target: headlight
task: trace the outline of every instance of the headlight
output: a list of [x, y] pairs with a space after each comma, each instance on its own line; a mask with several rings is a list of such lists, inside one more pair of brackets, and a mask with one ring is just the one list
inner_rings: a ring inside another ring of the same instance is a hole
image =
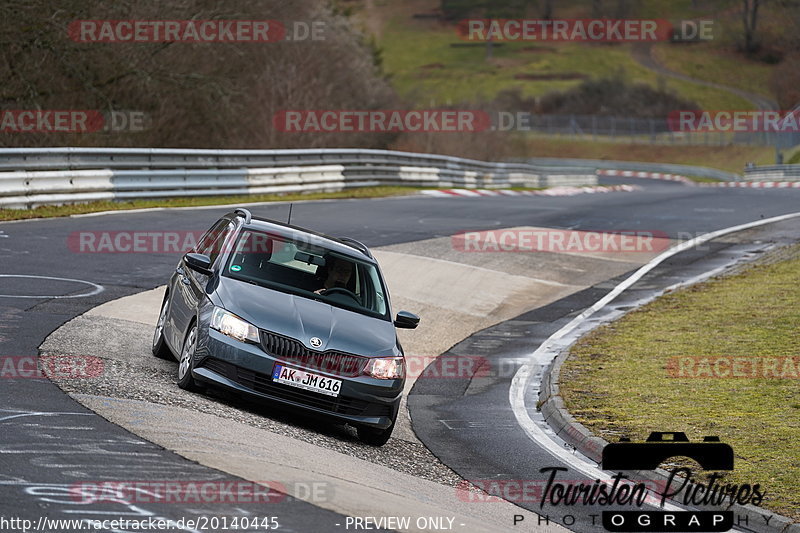
[[404, 361], [402, 357], [388, 357], [384, 358], [376, 358], [370, 359], [365, 368], [364, 373], [370, 376], [380, 379], [399, 379], [405, 377], [405, 372]]
[[257, 343], [259, 342], [259, 333], [256, 327], [235, 315], [219, 307], [215, 307], [213, 311], [210, 324], [210, 328], [218, 331], [223, 334], [243, 342], [247, 341]]

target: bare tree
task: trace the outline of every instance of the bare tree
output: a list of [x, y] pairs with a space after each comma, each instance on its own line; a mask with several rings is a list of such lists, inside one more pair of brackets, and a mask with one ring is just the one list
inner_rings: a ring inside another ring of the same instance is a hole
[[[90, 3], [79, 0], [63, 0], [55, 11], [47, 0], [0, 3], [0, 76], [3, 80], [0, 98], [4, 109], [71, 109], [108, 111], [137, 110], [151, 117], [150, 128], [141, 132], [69, 134], [0, 133], [0, 143], [9, 146], [53, 145], [138, 146], [247, 148], [348, 145], [370, 147], [385, 146], [390, 139], [369, 133], [284, 133], [273, 126], [273, 115], [284, 109], [361, 109], [390, 108], [398, 99], [377, 68], [366, 40], [353, 28], [348, 18], [334, 13], [315, 0], [177, 0], [167, 3], [139, 1]], [[283, 22], [292, 30], [294, 21], [322, 23], [324, 40], [284, 41], [268, 43], [142, 43], [89, 43], [70, 41], [66, 32], [72, 20], [262, 20], [267, 18]]]
[[618, 0], [617, 3], [614, 16], [617, 18], [625, 18], [630, 15], [629, 11], [630, 7], [627, 0]]
[[553, 0], [542, 0], [542, 15], [541, 15], [544, 20], [552, 20], [554, 15]]
[[758, 46], [756, 39], [756, 30], [760, 0], [742, 0], [743, 6], [742, 16], [744, 32], [744, 51], [747, 53], [751, 53], [757, 50]]

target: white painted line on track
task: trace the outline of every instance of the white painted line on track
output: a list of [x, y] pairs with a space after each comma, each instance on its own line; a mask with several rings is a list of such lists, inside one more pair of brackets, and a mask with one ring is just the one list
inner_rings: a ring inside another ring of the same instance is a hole
[[[528, 358], [513, 377], [509, 392], [509, 400], [515, 417], [519, 425], [530, 438], [549, 453], [574, 469], [592, 479], [599, 479], [610, 485], [611, 477], [592, 463], [574, 455], [555, 441], [530, 417], [525, 402], [525, 392], [534, 374], [535, 367], [543, 367], [553, 360], [558, 353], [551, 351], [553, 341], [561, 339], [574, 330], [593, 314], [600, 310], [653, 269], [667, 259], [694, 246], [724, 235], [768, 224], [799, 217], [800, 212], [796, 212], [743, 224], [711, 232], [683, 242], [665, 251], [640, 268], [606, 295], [573, 319], [543, 342]], [[667, 503], [664, 508], [673, 511], [682, 509]]]
[[23, 417], [36, 416], [61, 416], [65, 415], [84, 416], [91, 416], [95, 413], [71, 412], [24, 412], [22, 413], [0, 417], [0, 422], [4, 421]]
[[0, 278], [15, 278], [42, 279], [80, 283], [94, 287], [91, 291], [73, 295], [10, 295], [0, 294], [0, 298], [44, 299], [64, 299], [86, 297], [95, 295], [104, 291], [104, 287], [89, 281], [67, 278], [31, 275], [0, 274]]

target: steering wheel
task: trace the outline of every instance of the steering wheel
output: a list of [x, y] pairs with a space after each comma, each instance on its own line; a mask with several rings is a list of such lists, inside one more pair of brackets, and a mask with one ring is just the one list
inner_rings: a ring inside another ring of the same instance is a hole
[[333, 294], [341, 294], [349, 297], [353, 299], [358, 305], [362, 305], [360, 299], [356, 294], [345, 288], [341, 287], [332, 287], [334, 288], [327, 289], [321, 292], [322, 295], [329, 296]]

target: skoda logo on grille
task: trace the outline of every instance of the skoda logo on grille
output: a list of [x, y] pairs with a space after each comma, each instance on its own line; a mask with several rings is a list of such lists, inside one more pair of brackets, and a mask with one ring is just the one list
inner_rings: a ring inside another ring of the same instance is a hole
[[322, 344], [322, 340], [320, 338], [316, 337], [312, 337], [309, 342], [311, 346], [315, 348], [319, 348]]

